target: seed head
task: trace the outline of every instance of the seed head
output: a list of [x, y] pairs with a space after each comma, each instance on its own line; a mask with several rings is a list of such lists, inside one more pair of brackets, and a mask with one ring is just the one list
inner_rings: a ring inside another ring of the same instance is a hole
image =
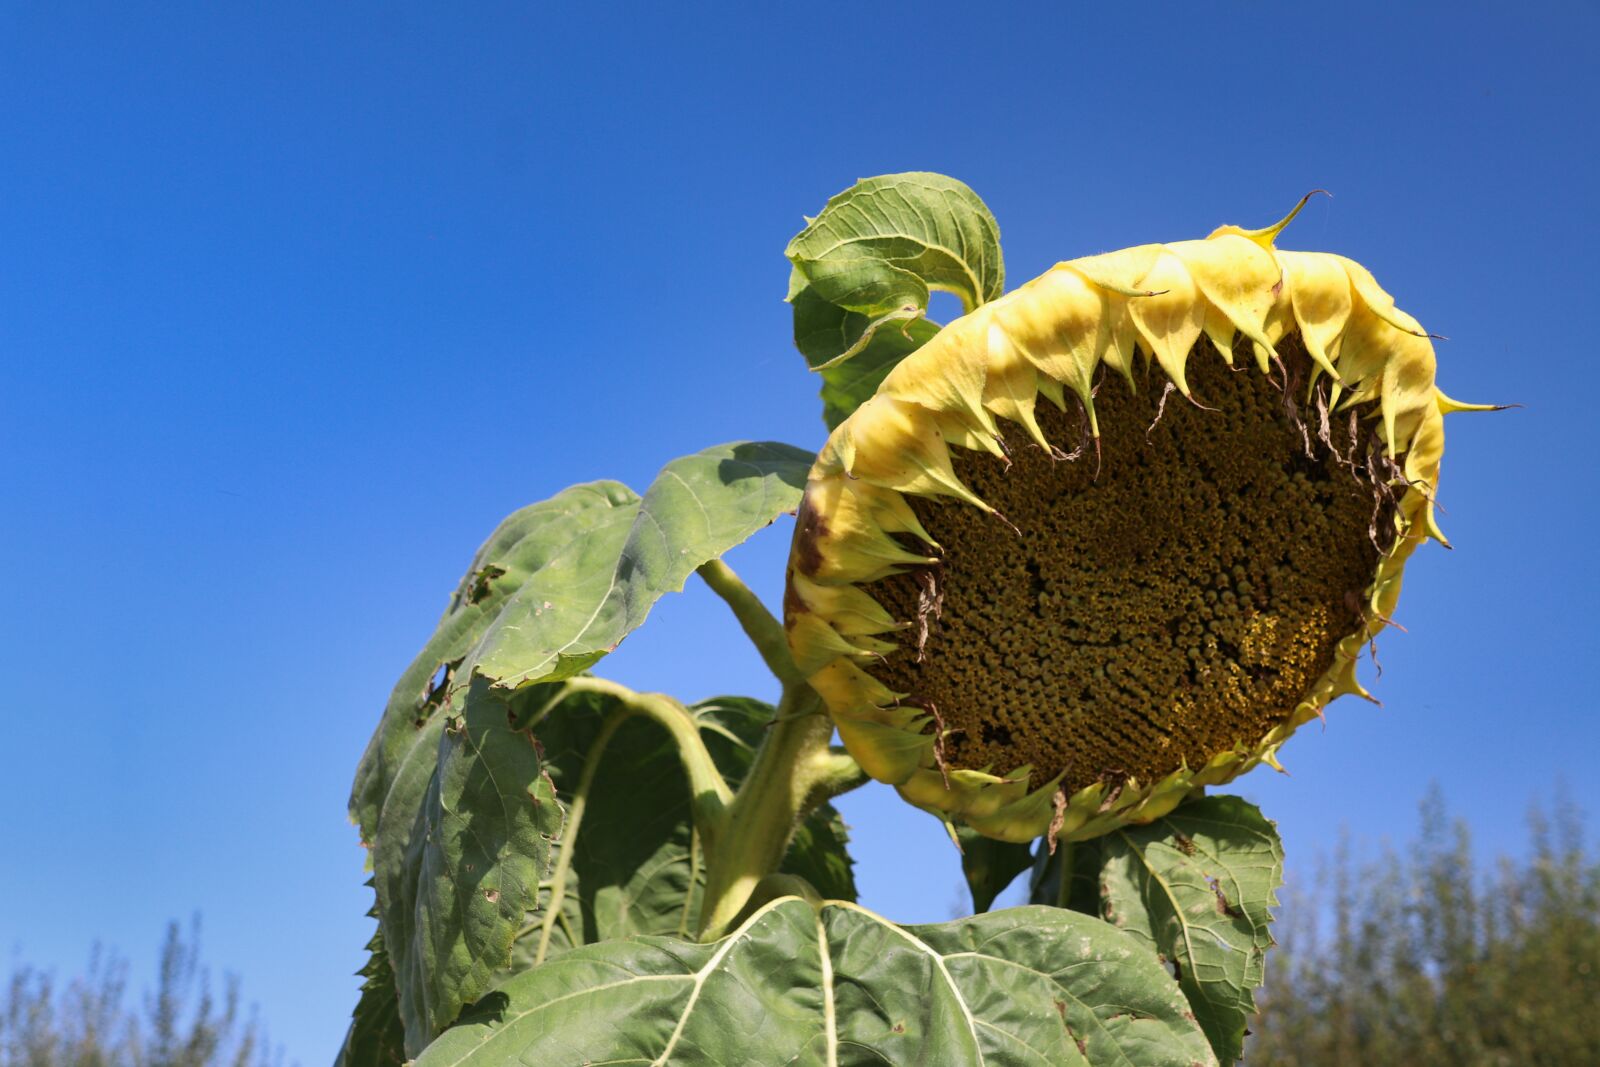
[[1144, 246], [1068, 262], [952, 323], [890, 373], [876, 394], [836, 429], [811, 470], [787, 574], [786, 621], [794, 654], [862, 767], [915, 803], [954, 815], [991, 836], [1024, 841], [1050, 830], [1070, 841], [1161, 816], [1197, 787], [1222, 783], [1275, 756], [1285, 739], [1340, 694], [1366, 695], [1356, 677], [1356, 656], [1391, 619], [1406, 558], [1421, 540], [1440, 536], [1433, 512], [1446, 411], [1465, 409], [1435, 389], [1435, 356], [1427, 334], [1360, 265], [1336, 255], [1275, 250], [1280, 224], [1260, 232], [1223, 227], [1204, 240]]

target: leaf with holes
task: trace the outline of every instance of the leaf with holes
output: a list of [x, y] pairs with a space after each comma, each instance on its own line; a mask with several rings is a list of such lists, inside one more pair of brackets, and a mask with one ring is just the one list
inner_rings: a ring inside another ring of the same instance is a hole
[[[359, 771], [351, 808], [373, 849], [383, 927], [395, 965], [408, 1042], [415, 1046], [452, 1021], [461, 1004], [477, 997], [510, 961], [510, 949], [526, 910], [535, 907], [543, 853], [524, 851], [533, 841], [513, 817], [517, 796], [538, 784], [527, 775], [527, 739], [506, 728], [505, 690], [487, 683], [518, 685], [567, 676], [600, 658], [643, 621], [660, 595], [681, 588], [689, 573], [796, 506], [810, 456], [798, 449], [767, 443], [739, 443], [711, 448], [667, 465], [642, 499], [614, 482], [577, 487], [511, 517], [480, 551], [434, 638], [401, 681]], [[474, 851], [442, 847], [436, 836], [473, 817], [496, 823]], [[469, 783], [491, 782], [498, 793], [482, 792], [483, 809], [450, 808], [443, 791]], [[465, 892], [485, 877], [485, 865], [505, 882], [494, 901]]]
[[[381, 812], [403, 764], [420, 759], [431, 765], [438, 739], [419, 729], [439, 709], [460, 665], [525, 584], [584, 545], [612, 546], [613, 559], [631, 529], [640, 498], [620, 482], [602, 481], [573, 486], [547, 500], [520, 509], [504, 520], [477, 552], [432, 636], [395, 685], [379, 724], [358, 767], [349, 810], [368, 845], [376, 840]], [[408, 820], [416, 813], [414, 807], [399, 816]]]
[[780, 516], [797, 508], [813, 455], [791, 446], [768, 442], [744, 442], [713, 447], [667, 464], [648, 489], [620, 550], [583, 550], [554, 564], [517, 591], [485, 633], [469, 661], [470, 668], [506, 688], [574, 676], [594, 664], [643, 622], [656, 601], [665, 593], [679, 591], [697, 567], [720, 556]]
[[417, 1067], [499, 1067], [525, 1063], [744, 1064], [978, 1064], [1044, 1067], [1125, 1064], [1141, 1067], [1193, 1067], [1217, 1063], [1175, 983], [1137, 941], [1095, 919], [1055, 908], [1019, 908], [935, 926], [899, 926], [854, 905], [786, 897], [763, 906], [728, 937], [706, 945], [652, 936], [605, 942], [577, 950], [507, 982], [423, 1052]]
[[1283, 853], [1276, 831], [1255, 806], [1235, 796], [1214, 796], [1191, 801], [1149, 825], [1127, 827], [1089, 844], [1099, 855], [1098, 903], [1102, 916], [1155, 949], [1176, 968], [1181, 985], [1221, 1062], [1232, 1063], [1241, 1057], [1246, 1023], [1255, 1010], [1253, 991], [1263, 981], [1265, 952], [1272, 943], [1269, 928], [1276, 891], [1282, 884]]
[[[426, 731], [437, 738], [436, 760], [410, 816], [410, 825], [390, 826], [387, 806], [373, 856], [381, 930], [394, 968], [407, 1051], [413, 1055], [456, 1018], [463, 1006], [481, 996], [511, 959], [511, 947], [527, 911], [538, 904], [541, 884], [551, 869], [551, 842], [559, 835], [564, 817], [532, 733], [514, 725], [514, 709], [480, 677], [457, 691]], [[420, 760], [396, 787], [407, 797], [422, 785], [425, 765]]]
[[508, 517], [480, 549], [428, 644], [400, 679], [358, 769], [350, 810], [366, 842], [374, 841], [380, 815], [398, 769], [418, 739], [418, 724], [433, 714], [446, 694], [476, 672], [509, 687], [573, 676], [599, 660], [640, 624], [661, 595], [680, 589], [696, 567], [723, 554], [797, 505], [812, 455], [790, 446], [763, 441], [720, 445], [668, 463], [642, 499], [618, 482], [598, 482], [576, 486]]

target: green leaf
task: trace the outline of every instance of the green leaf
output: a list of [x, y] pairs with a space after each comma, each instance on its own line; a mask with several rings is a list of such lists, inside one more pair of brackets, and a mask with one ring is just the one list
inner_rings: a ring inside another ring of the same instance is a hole
[[1082, 880], [1095, 877], [1093, 897], [1103, 917], [1155, 949], [1176, 968], [1180, 984], [1220, 1060], [1228, 1064], [1241, 1058], [1246, 1021], [1255, 1011], [1253, 991], [1263, 980], [1265, 951], [1273, 943], [1269, 931], [1276, 891], [1282, 884], [1283, 853], [1276, 831], [1255, 806], [1234, 796], [1212, 796], [1190, 801], [1149, 825], [1128, 827], [1079, 846], [1079, 872], [1084, 872], [1085, 854], [1094, 866]]
[[360, 765], [351, 799], [351, 815], [370, 844], [399, 766], [419, 739], [417, 725], [433, 714], [451, 691], [479, 673], [501, 686], [513, 687], [573, 676], [599, 660], [642, 623], [658, 598], [681, 588], [693, 569], [724, 553], [798, 504], [813, 455], [781, 443], [745, 442], [717, 446], [667, 464], [642, 499], [618, 482], [598, 482], [572, 487], [546, 501], [521, 509], [505, 520], [475, 556], [436, 632], [397, 684]]
[[531, 725], [544, 748], [557, 795], [572, 817], [558, 844], [552, 894], [544, 908], [530, 912], [514, 952], [513, 969], [523, 969], [587, 943], [639, 934], [692, 935], [703, 856], [691, 819], [688, 784], [671, 736], [647, 717], [630, 716], [618, 700], [602, 693], [561, 693]]
[[[829, 200], [820, 215], [789, 243], [785, 253], [802, 279], [822, 301], [875, 318], [909, 306], [926, 310], [930, 287], [955, 293], [969, 309], [995, 298], [1003, 291], [1004, 277], [997, 222], [982, 201], [966, 184], [945, 176], [921, 171], [864, 179]], [[791, 297], [800, 282], [791, 280]]]
[[[405, 1061], [404, 1046], [404, 1028], [399, 1015], [398, 995], [391, 965], [384, 948], [381, 931], [375, 931], [367, 946], [369, 956], [367, 964], [358, 972], [365, 980], [345, 1038], [335, 1062], [335, 1067], [401, 1067]], [[375, 903], [368, 916], [378, 917]]]
[[988, 911], [997, 896], [1002, 892], [1023, 872], [1033, 865], [1033, 854], [1030, 845], [998, 841], [984, 836], [968, 827], [962, 826], [956, 829], [957, 842], [961, 852], [961, 864], [972, 897], [974, 913]]
[[[640, 934], [691, 936], [697, 926], [704, 876], [702, 847], [692, 825], [688, 785], [670, 736], [654, 722], [642, 717], [627, 718], [618, 701], [603, 694], [585, 692], [567, 695], [549, 705], [531, 724], [545, 750], [548, 769], [564, 805], [578, 818], [559, 841], [554, 893], [560, 898], [556, 910], [531, 912], [513, 954], [512, 971], [520, 971], [586, 944]], [[746, 697], [722, 697], [688, 707], [722, 775], [735, 785], [749, 768], [754, 744], [774, 714], [772, 706]], [[836, 811], [824, 805], [799, 827], [782, 870], [807, 878], [822, 891], [854, 899], [855, 891], [843, 825]]]
[[500, 1067], [515, 1064], [795, 1064], [822, 1065], [947, 1064], [1032, 1067], [1121, 1064], [1130, 1067], [1192, 1067], [1217, 1063], [1170, 976], [1138, 942], [1098, 920], [1057, 909], [1019, 908], [936, 926], [898, 926], [851, 903], [827, 902], [818, 907], [788, 896], [761, 907], [728, 938], [704, 945], [669, 938], [643, 937], [588, 946], [509, 981], [424, 1052], [417, 1067]]
[[[420, 744], [430, 771], [437, 740], [419, 729], [442, 705], [459, 666], [524, 585], [587, 543], [602, 542], [620, 546], [639, 510], [639, 497], [621, 483], [605, 481], [574, 486], [545, 501], [522, 508], [504, 520], [475, 555], [433, 635], [396, 684], [381, 719], [358, 768], [350, 802], [350, 815], [359, 827], [364, 843], [376, 841], [380, 816], [402, 763], [419, 757], [413, 752]], [[408, 821], [415, 813], [415, 807], [403, 814]]]
[[[387, 825], [389, 807], [385, 810], [374, 855], [381, 927], [394, 968], [408, 1052], [416, 1053], [457, 1017], [461, 1008], [487, 992], [498, 973], [510, 963], [512, 945], [526, 912], [538, 905], [541, 883], [551, 868], [551, 843], [561, 831], [563, 814], [532, 733], [514, 726], [517, 711], [482, 678], [474, 678], [429, 725], [438, 738], [437, 759], [408, 828]], [[411, 777], [401, 776], [408, 796], [413, 793], [424, 765], [419, 759]]]
[[531, 824], [526, 791], [545, 788], [529, 738], [508, 726], [508, 689], [522, 687], [517, 701], [534, 700], [534, 683], [571, 676], [602, 657], [642, 623], [659, 596], [682, 587], [689, 574], [797, 505], [812, 456], [786, 445], [737, 442], [668, 463], [642, 499], [615, 482], [580, 486], [512, 515], [478, 553], [436, 634], [397, 687], [358, 773], [351, 809], [373, 851], [384, 934], [394, 963], [408, 1042], [414, 1049], [453, 1020], [461, 1005], [481, 995], [511, 961], [511, 945], [536, 897], [549, 850], [534, 841], [560, 828], [554, 800]]
[[824, 421], [831, 431], [876, 391], [881, 382], [898, 363], [937, 334], [939, 325], [925, 318], [889, 325], [866, 336], [871, 320], [866, 316], [837, 307], [817, 297], [807, 286], [792, 297], [795, 344], [814, 370], [864, 341], [860, 348], [845, 361], [820, 371]]
[[906, 173], [865, 179], [829, 200], [822, 213], [791, 241], [785, 252], [792, 264], [788, 298], [794, 306], [794, 340], [810, 366], [823, 376], [824, 419], [831, 429], [873, 393], [893, 366], [936, 334], [939, 326], [925, 319], [931, 289], [953, 292], [967, 311], [1000, 295], [1005, 285], [998, 226], [985, 205], [969, 187], [954, 179], [931, 173]]
[[777, 442], [748, 442], [717, 446], [667, 464], [647, 491], [624, 542], [617, 551], [608, 544], [579, 549], [522, 586], [489, 627], [470, 660], [472, 669], [505, 688], [575, 676], [595, 663], [642, 623], [657, 600], [665, 593], [679, 591], [697, 567], [721, 555], [799, 504], [813, 455]]
[[826, 802], [810, 814], [796, 830], [779, 872], [803, 878], [824, 897], [854, 902], [858, 895], [853, 875], [853, 861], [848, 850], [848, 829], [837, 809]]

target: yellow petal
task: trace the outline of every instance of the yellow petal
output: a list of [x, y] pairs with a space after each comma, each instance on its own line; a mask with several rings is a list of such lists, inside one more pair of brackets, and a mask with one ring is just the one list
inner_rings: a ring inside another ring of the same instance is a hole
[[1145, 285], [1160, 292], [1130, 301], [1129, 312], [1142, 340], [1166, 374], [1186, 397], [1191, 395], [1184, 372], [1189, 352], [1201, 334], [1206, 306], [1198, 300], [1198, 290], [1183, 263], [1177, 256], [1163, 251], [1144, 280]]
[[[1243, 236], [1225, 234], [1202, 241], [1179, 242], [1168, 246], [1169, 250], [1183, 262], [1199, 291], [1236, 329], [1271, 354], [1274, 346], [1264, 330], [1267, 317], [1281, 291], [1282, 273], [1277, 260], [1259, 245]], [[1223, 343], [1218, 343], [1219, 350], [1229, 352]]]

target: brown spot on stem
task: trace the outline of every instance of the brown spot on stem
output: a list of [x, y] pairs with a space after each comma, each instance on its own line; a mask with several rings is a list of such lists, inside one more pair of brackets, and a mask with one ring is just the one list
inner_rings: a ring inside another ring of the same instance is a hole
[[[1057, 789], [1052, 798], [1053, 810], [1052, 818], [1048, 828], [1046, 838], [1050, 856], [1054, 856], [1058, 846], [1058, 837], [1064, 825], [1066, 810], [1068, 806], [1068, 797], [1066, 789], [1062, 787]], [[1072, 872], [1064, 869], [1060, 877], [1070, 879]]]

